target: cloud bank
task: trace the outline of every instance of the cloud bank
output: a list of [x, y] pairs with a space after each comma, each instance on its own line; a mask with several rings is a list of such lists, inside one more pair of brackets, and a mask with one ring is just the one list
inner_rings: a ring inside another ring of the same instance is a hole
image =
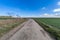
[[60, 12], [60, 8], [56, 8], [58, 9], [54, 9], [53, 12]]
[[60, 1], [56, 4], [59, 5], [60, 5]]

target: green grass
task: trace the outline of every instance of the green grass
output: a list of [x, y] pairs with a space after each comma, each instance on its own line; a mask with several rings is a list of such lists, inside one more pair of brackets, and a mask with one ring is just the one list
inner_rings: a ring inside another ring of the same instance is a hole
[[41, 21], [47, 24], [60, 29], [60, 18], [41, 18], [43, 19], [38, 19]]
[[37, 19], [33, 19], [38, 23], [40, 24], [38, 25], [40, 25], [48, 32], [54, 37], [55, 37], [56, 40], [60, 40], [60, 18], [35, 18]]

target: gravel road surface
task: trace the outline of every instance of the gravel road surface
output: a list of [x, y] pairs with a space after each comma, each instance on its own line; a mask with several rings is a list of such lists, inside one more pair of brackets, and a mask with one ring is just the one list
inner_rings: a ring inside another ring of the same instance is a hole
[[36, 23], [33, 19], [29, 19], [26, 23], [23, 28], [22, 28], [18, 31], [11, 37], [7, 40], [53, 40], [45, 30], [44, 32], [44, 29]]

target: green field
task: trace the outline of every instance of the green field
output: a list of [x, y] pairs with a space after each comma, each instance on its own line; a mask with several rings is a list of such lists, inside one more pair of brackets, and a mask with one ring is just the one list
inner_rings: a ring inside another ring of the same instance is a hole
[[60, 40], [60, 18], [35, 18], [37, 19], [34, 19], [38, 24], [39, 22], [39, 26], [40, 25], [53, 36], [54, 36], [56, 40]]
[[60, 29], [60, 18], [39, 18], [41, 19], [37, 19], [40, 21], [52, 26], [57, 28]]

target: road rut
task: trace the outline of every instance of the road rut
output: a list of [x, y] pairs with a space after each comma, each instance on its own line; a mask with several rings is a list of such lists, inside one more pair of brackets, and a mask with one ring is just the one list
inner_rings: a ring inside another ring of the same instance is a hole
[[26, 23], [23, 28], [22, 28], [18, 31], [11, 37], [7, 40], [53, 40], [46, 31], [43, 31], [45, 30], [32, 19], [29, 19]]

